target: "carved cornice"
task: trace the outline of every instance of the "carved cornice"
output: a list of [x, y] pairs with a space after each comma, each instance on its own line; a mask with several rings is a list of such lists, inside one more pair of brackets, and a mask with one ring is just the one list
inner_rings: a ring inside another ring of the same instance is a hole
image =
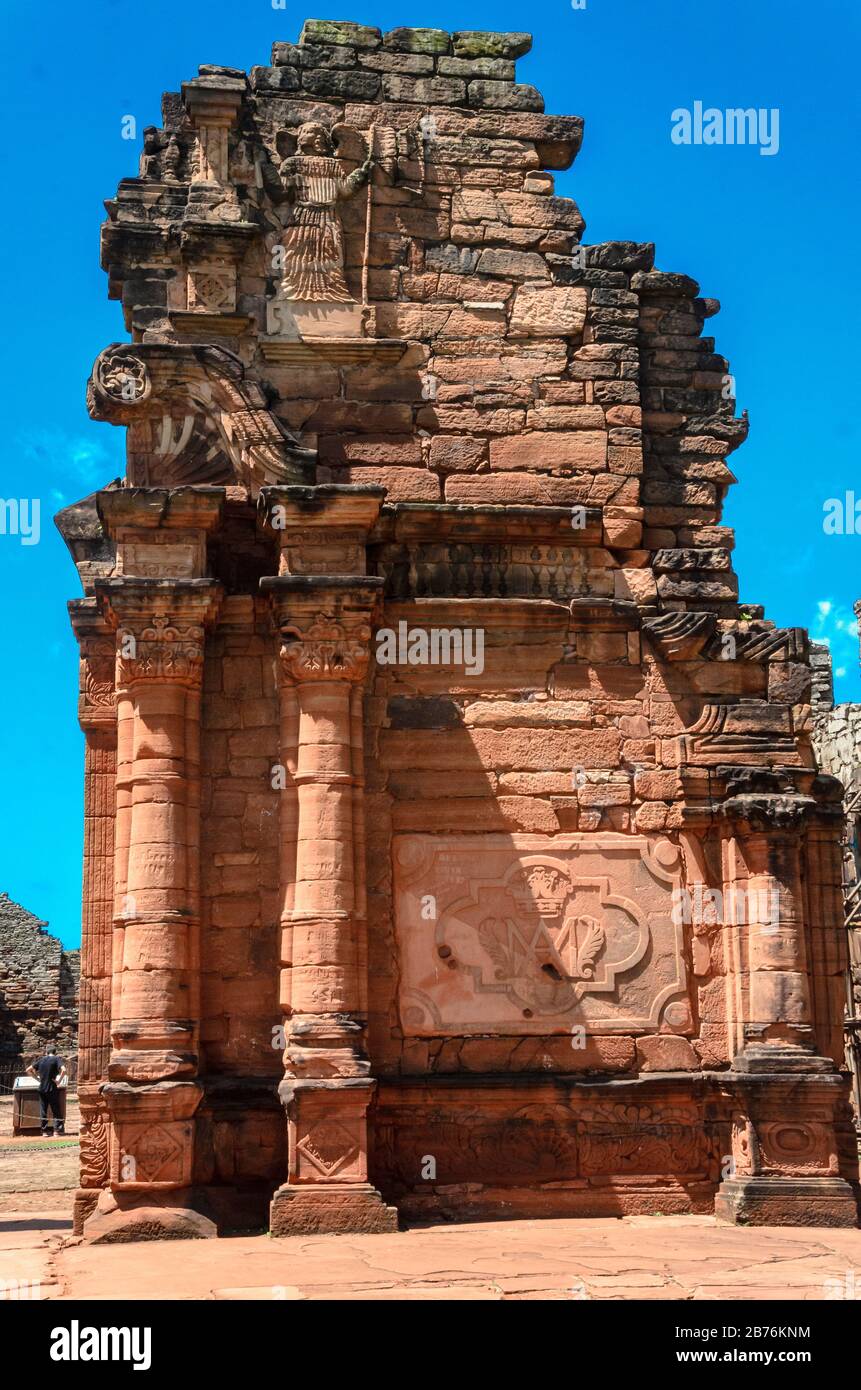
[[673, 611], [646, 619], [643, 623], [643, 630], [663, 659], [669, 661], [680, 661], [696, 659], [713, 636], [716, 628], [717, 617], [711, 612]]

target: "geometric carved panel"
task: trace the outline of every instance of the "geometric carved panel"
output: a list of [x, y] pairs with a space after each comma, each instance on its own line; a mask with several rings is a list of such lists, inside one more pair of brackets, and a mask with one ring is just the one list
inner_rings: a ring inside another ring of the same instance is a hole
[[405, 1035], [552, 1034], [583, 1028], [588, 1033], [655, 1032], [668, 1008], [673, 1033], [692, 1031], [683, 956], [683, 927], [674, 920], [672, 893], [682, 880], [679, 848], [665, 837], [606, 833], [545, 836], [528, 834], [404, 835], [394, 838], [395, 924], [399, 956], [399, 1014]]

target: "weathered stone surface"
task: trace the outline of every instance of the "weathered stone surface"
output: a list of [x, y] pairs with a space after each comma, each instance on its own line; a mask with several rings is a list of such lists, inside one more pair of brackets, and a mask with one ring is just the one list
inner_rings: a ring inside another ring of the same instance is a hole
[[[369, 71], [330, 69], [307, 69], [302, 71], [301, 82], [303, 90], [319, 97], [345, 100], [349, 99], [362, 101], [373, 100], [380, 91], [381, 77], [377, 74]], [[392, 76], [391, 81], [401, 80]]]
[[490, 462], [493, 469], [535, 468], [548, 471], [558, 468], [593, 471], [605, 468], [607, 461], [607, 444], [604, 432], [584, 429], [572, 431], [527, 431], [518, 436], [493, 439], [490, 444]]
[[525, 33], [497, 33], [478, 31], [457, 31], [452, 36], [454, 54], [459, 57], [471, 58], [484, 56], [515, 59], [529, 52], [532, 46], [532, 36]]
[[586, 290], [571, 288], [542, 289], [531, 286], [523, 286], [516, 291], [512, 305], [509, 329], [512, 334], [536, 337], [580, 336], [586, 320], [587, 299]]
[[434, 105], [440, 104], [451, 105], [459, 105], [465, 101], [466, 87], [463, 81], [449, 77], [417, 78], [388, 74], [383, 76], [383, 95], [386, 100], [398, 102], [409, 102]]
[[501, 110], [536, 111], [543, 111], [544, 103], [541, 94], [529, 84], [516, 84], [503, 81], [477, 79], [469, 82], [468, 91], [468, 100], [470, 106]]
[[218, 1233], [214, 1223], [198, 1213], [186, 1210], [181, 1211], [167, 1207], [142, 1205], [131, 1210], [117, 1210], [107, 1213], [97, 1212], [85, 1222], [84, 1230], [88, 1243], [96, 1245], [117, 1244], [153, 1240], [184, 1240], [214, 1238]]
[[428, 28], [405, 28], [401, 27], [388, 31], [383, 38], [384, 48], [405, 53], [445, 54], [450, 51], [451, 41], [449, 34], [443, 30]]
[[382, 34], [379, 29], [353, 22], [321, 20], [306, 20], [299, 39], [300, 45], [310, 44], [329, 45], [346, 45], [357, 48], [377, 48], [382, 41]]
[[[70, 606], [81, 655], [80, 712], [87, 746], [83, 977], [90, 993], [82, 1180], [75, 1215], [140, 1234], [196, 1224], [191, 1201], [229, 1230], [269, 1223], [275, 1234], [393, 1230], [397, 1215], [446, 1216], [720, 1211], [736, 1220], [799, 1219], [809, 1197], [819, 1220], [845, 1221], [857, 1172], [841, 1074], [844, 993], [837, 786], [814, 770], [809, 645], [798, 629], [775, 629], [755, 604], [740, 606], [721, 503], [735, 480], [726, 460], [748, 431], [723, 392], [728, 365], [701, 330], [715, 306], [689, 277], [655, 269], [651, 243], [584, 244], [580, 209], [555, 193], [551, 170], [568, 168], [581, 145], [582, 119], [542, 114], [539, 93], [514, 81], [528, 35], [393, 29], [309, 20], [298, 44], [276, 43], [270, 68], [205, 70], [166, 102], [167, 126], [146, 132], [141, 168], [108, 204], [102, 255], [134, 340], [101, 353], [88, 388], [91, 414], [128, 428], [126, 478], [59, 514], [86, 596]], [[173, 1213], [159, 1222], [111, 1215], [138, 1200]]]
[[541, 255], [501, 249], [483, 250], [478, 258], [477, 267], [479, 274], [492, 275], [517, 279], [549, 279], [549, 274]]
[[464, 58], [452, 57], [440, 57], [437, 62], [437, 71], [442, 76], [458, 77], [466, 79], [475, 78], [486, 78], [501, 82], [514, 82], [515, 74], [514, 62], [504, 59], [485, 57]]

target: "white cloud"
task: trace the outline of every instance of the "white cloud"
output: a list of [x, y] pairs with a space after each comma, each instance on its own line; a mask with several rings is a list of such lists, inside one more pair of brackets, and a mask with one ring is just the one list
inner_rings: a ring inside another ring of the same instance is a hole
[[41, 497], [45, 510], [57, 510], [79, 500], [104, 486], [125, 471], [125, 430], [107, 430], [94, 424], [92, 435], [83, 430], [67, 430], [60, 426], [44, 426], [37, 423], [13, 437], [0, 466], [0, 490], [15, 495]]
[[830, 599], [817, 601], [817, 614], [810, 628], [810, 635], [813, 640], [825, 644], [830, 648], [835, 678], [844, 678], [847, 672], [856, 668], [859, 661], [859, 641], [858, 620], [851, 609]]

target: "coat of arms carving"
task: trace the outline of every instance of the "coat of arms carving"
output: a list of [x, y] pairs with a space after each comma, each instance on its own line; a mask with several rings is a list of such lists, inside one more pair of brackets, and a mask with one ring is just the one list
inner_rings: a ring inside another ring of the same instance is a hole
[[[407, 1033], [556, 1032], [580, 1026], [588, 1032], [643, 1031], [656, 1027], [667, 1004], [686, 995], [680, 929], [672, 915], [672, 891], [679, 878], [679, 849], [669, 841], [619, 835], [554, 837], [489, 835], [465, 837], [403, 836], [396, 845], [398, 942], [401, 954], [401, 1019]], [[433, 903], [431, 914], [421, 912], [420, 903]]]

